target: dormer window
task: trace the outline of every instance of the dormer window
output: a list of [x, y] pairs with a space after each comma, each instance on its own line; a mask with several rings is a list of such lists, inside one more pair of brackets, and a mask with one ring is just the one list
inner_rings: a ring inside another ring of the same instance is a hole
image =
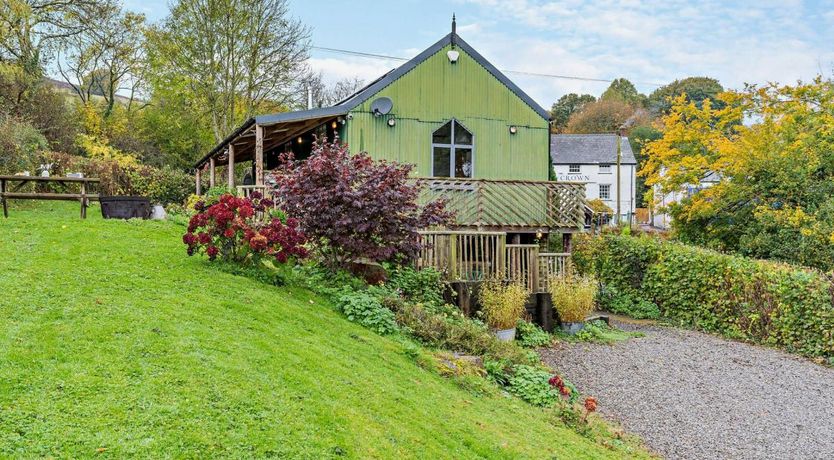
[[432, 177], [452, 177], [469, 178], [473, 177], [473, 161], [474, 139], [472, 134], [456, 120], [451, 120], [432, 134]]

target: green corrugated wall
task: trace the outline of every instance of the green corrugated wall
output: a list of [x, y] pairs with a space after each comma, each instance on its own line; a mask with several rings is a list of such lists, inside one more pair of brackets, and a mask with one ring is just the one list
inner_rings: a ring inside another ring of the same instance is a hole
[[[344, 131], [344, 139], [353, 151], [366, 151], [375, 158], [417, 164], [416, 176], [427, 177], [431, 175], [431, 146], [432, 132], [454, 117], [474, 134], [474, 177], [490, 179], [522, 179], [547, 180], [549, 164], [549, 127], [547, 121], [461, 49], [458, 62], [452, 65], [447, 58], [448, 45], [354, 109]], [[396, 125], [392, 128], [386, 124], [387, 117], [373, 117], [369, 108], [372, 100], [383, 96], [391, 98], [394, 105], [391, 115], [396, 118]], [[519, 128], [516, 134], [510, 134], [509, 128], [512, 124]]]

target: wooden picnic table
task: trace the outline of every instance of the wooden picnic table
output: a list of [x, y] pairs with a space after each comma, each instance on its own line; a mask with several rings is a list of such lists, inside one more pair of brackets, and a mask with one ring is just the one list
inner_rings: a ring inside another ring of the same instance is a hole
[[[81, 201], [81, 218], [86, 218], [86, 211], [90, 200], [98, 200], [99, 194], [89, 194], [88, 185], [100, 183], [100, 179], [96, 178], [64, 177], [18, 176], [0, 176], [0, 199], [3, 209], [4, 217], [8, 217], [7, 200], [14, 199], [47, 200]], [[79, 193], [25, 192], [19, 191], [29, 182], [36, 183], [51, 183], [59, 185], [66, 191], [70, 185], [80, 185]], [[11, 184], [17, 184], [11, 189]]]

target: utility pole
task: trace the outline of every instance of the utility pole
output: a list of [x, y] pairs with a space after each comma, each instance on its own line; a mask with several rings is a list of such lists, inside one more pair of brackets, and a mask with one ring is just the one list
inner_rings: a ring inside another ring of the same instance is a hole
[[620, 170], [623, 157], [623, 127], [617, 130], [617, 213], [616, 222], [618, 226], [620, 224], [621, 208], [623, 200], [620, 194]]

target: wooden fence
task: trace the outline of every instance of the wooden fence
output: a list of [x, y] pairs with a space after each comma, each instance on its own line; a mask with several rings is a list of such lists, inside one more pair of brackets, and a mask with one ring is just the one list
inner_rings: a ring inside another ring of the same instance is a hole
[[446, 281], [459, 282], [480, 281], [487, 278], [498, 278], [521, 283], [531, 292], [547, 292], [547, 279], [564, 273], [570, 258], [570, 253], [542, 253], [537, 244], [506, 244], [506, 233], [502, 232], [430, 231], [420, 232], [424, 246], [416, 262], [418, 268], [432, 267], [443, 273]]
[[498, 229], [573, 229], [582, 228], [585, 224], [585, 209], [587, 205], [584, 184], [578, 183], [539, 181], [472, 179], [451, 178], [414, 179], [422, 186], [420, 202], [424, 203], [440, 199], [444, 199], [447, 208], [455, 212], [456, 218], [456, 226]]

